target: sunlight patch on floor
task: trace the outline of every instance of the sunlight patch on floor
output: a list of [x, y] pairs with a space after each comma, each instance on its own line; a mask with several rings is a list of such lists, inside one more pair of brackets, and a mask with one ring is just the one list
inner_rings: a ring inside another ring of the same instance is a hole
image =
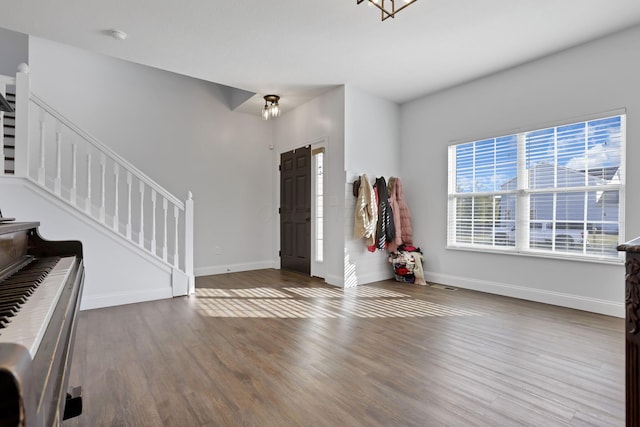
[[275, 314], [275, 317], [284, 318], [331, 318], [344, 317], [343, 315], [310, 302], [299, 300], [288, 300], [284, 301], [278, 300], [266, 300], [253, 300], [252, 302], [265, 310], [267, 310]]
[[253, 318], [289, 318], [293, 319], [318, 318], [343, 318], [347, 317], [374, 318], [438, 317], [447, 316], [472, 316], [483, 315], [479, 312], [455, 308], [415, 298], [401, 293], [378, 288], [362, 286], [346, 289], [339, 288], [333, 289], [322, 287], [289, 287], [278, 289], [264, 287], [233, 289], [221, 289], [197, 288], [195, 303], [198, 313], [210, 317]]
[[[446, 316], [468, 316], [481, 315], [481, 313], [465, 310], [461, 310], [426, 301], [409, 298], [403, 299], [394, 299], [384, 300], [378, 299], [358, 301], [354, 306], [349, 308], [350, 313], [356, 317], [369, 318], [402, 317], [423, 317]], [[327, 304], [332, 307], [341, 308], [340, 302], [330, 301]]]
[[229, 290], [224, 289], [202, 288], [196, 288], [195, 291], [196, 296], [201, 297], [233, 297]]
[[280, 291], [276, 289], [265, 287], [259, 288], [235, 289], [229, 290], [236, 296], [242, 297], [265, 298], [292, 298], [291, 295]]
[[310, 298], [341, 298], [347, 295], [359, 297], [375, 297], [398, 298], [407, 298], [408, 295], [383, 289], [361, 286], [357, 287], [343, 289], [341, 288], [331, 289], [327, 288], [297, 288], [293, 287], [283, 288], [285, 291], [294, 293], [303, 297]]
[[199, 299], [197, 302], [197, 310], [201, 313], [213, 317], [227, 317], [250, 318], [269, 318], [278, 317], [266, 310], [262, 310], [257, 306], [251, 304], [248, 300], [232, 298], [216, 299], [206, 298], [208, 299]]

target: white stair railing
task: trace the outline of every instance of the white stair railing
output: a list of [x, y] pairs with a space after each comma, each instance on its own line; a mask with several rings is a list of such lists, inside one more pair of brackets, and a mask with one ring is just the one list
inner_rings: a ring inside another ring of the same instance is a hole
[[22, 63], [16, 77], [16, 135], [15, 174], [29, 179], [75, 208], [106, 228], [151, 254], [160, 261], [185, 274], [188, 281], [188, 293], [194, 292], [193, 259], [193, 196], [189, 191], [186, 201], [182, 202], [149, 177], [97, 139], [77, 126], [36, 95], [30, 92], [29, 68]]

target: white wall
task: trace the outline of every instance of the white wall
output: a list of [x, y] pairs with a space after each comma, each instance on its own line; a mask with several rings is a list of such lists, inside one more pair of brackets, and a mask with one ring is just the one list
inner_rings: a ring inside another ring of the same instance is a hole
[[[279, 205], [279, 181], [280, 177], [277, 166], [280, 160], [280, 154], [303, 146], [321, 141], [326, 141], [325, 162], [325, 257], [325, 279], [327, 283], [342, 287], [344, 278], [344, 195], [345, 174], [344, 169], [344, 139], [345, 91], [344, 87], [338, 87], [290, 111], [273, 121], [273, 136], [274, 148], [272, 154], [272, 184], [274, 188], [272, 202], [276, 212]], [[273, 258], [279, 260], [278, 253], [280, 245], [279, 219], [274, 222], [271, 237], [271, 251]]]
[[626, 237], [631, 238], [640, 234], [640, 220], [637, 215], [640, 205], [640, 170], [632, 166], [640, 162], [640, 92], [638, 84], [640, 73], [640, 26], [464, 85], [428, 96], [401, 106], [402, 139], [401, 150], [412, 155], [403, 157], [406, 193], [412, 204], [414, 237], [425, 253], [427, 280], [623, 316], [624, 284], [624, 266], [451, 250], [446, 250], [447, 200], [447, 146], [454, 142], [500, 135], [517, 128], [526, 128], [611, 110], [627, 108], [627, 152]]
[[363, 239], [353, 239], [355, 200], [352, 191], [352, 182], [365, 172], [373, 185], [376, 177], [384, 176], [387, 182], [390, 176], [402, 177], [400, 166], [401, 153], [399, 149], [400, 137], [400, 108], [397, 104], [382, 99], [351, 86], [345, 86], [345, 159], [346, 181], [343, 185], [345, 204], [344, 214], [345, 228], [345, 286], [354, 286], [387, 279], [393, 277], [393, 270], [387, 260], [387, 251], [368, 252]]
[[100, 140], [183, 201], [189, 190], [193, 192], [195, 205], [195, 274], [200, 275], [272, 267], [272, 225], [274, 220], [271, 153], [268, 148], [271, 143], [271, 124], [263, 122], [260, 117], [231, 111], [228, 106], [228, 89], [215, 84], [96, 54], [39, 38], [30, 37], [29, 58], [33, 91], [68, 118]]
[[15, 77], [19, 64], [28, 62], [28, 36], [24, 34], [15, 32], [0, 27], [0, 74], [3, 75]]

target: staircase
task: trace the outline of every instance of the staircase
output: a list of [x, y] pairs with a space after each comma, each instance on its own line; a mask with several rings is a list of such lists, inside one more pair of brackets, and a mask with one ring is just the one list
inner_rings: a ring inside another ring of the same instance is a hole
[[[14, 174], [15, 150], [15, 112], [2, 112], [2, 129], [0, 135], [2, 135], [4, 154], [4, 174]], [[15, 94], [6, 92], [5, 97], [10, 105], [15, 109]]]
[[36, 186], [50, 199], [54, 199], [85, 223], [92, 223], [94, 228], [120, 242], [125, 250], [134, 250], [169, 272], [173, 297], [194, 292], [193, 260], [193, 201], [190, 191], [185, 201], [181, 201], [93, 136], [76, 125], [31, 91], [28, 65], [22, 63], [15, 78], [0, 75], [0, 90], [15, 110], [14, 113], [2, 113], [0, 131], [3, 142], [0, 159], [4, 166], [0, 170], [0, 180], [23, 179]]

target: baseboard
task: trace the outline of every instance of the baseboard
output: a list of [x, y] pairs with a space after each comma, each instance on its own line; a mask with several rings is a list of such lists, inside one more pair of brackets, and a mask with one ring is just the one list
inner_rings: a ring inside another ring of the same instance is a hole
[[425, 277], [427, 281], [467, 289], [505, 296], [554, 305], [597, 313], [612, 316], [625, 318], [625, 306], [623, 302], [617, 302], [586, 297], [577, 295], [567, 294], [545, 290], [517, 286], [444, 274], [429, 272], [425, 272]]
[[371, 273], [363, 274], [357, 276], [357, 285], [363, 285], [376, 282], [383, 281], [394, 278], [391, 268], [389, 268], [384, 271], [380, 271]]
[[327, 284], [339, 287], [344, 287], [344, 277], [335, 275], [327, 274], [325, 278], [325, 281]]
[[91, 296], [87, 295], [83, 295], [81, 303], [81, 310], [87, 310], [112, 306], [122, 305], [150, 301], [155, 300], [172, 298], [172, 289], [169, 287], [162, 287], [164, 288], [141, 291], [116, 293]]
[[256, 270], [273, 268], [273, 261], [269, 260], [270, 261], [262, 261], [251, 263], [233, 264], [218, 266], [199, 267], [194, 269], [194, 275], [197, 277], [202, 276], [222, 274], [226, 273]]
[[345, 278], [340, 276], [327, 274], [325, 281], [327, 284], [340, 287], [351, 287], [355, 286], [364, 285], [371, 283], [387, 280], [393, 278], [393, 274], [387, 270], [383, 272], [376, 272], [365, 274], [357, 275], [357, 277], [351, 278]]

